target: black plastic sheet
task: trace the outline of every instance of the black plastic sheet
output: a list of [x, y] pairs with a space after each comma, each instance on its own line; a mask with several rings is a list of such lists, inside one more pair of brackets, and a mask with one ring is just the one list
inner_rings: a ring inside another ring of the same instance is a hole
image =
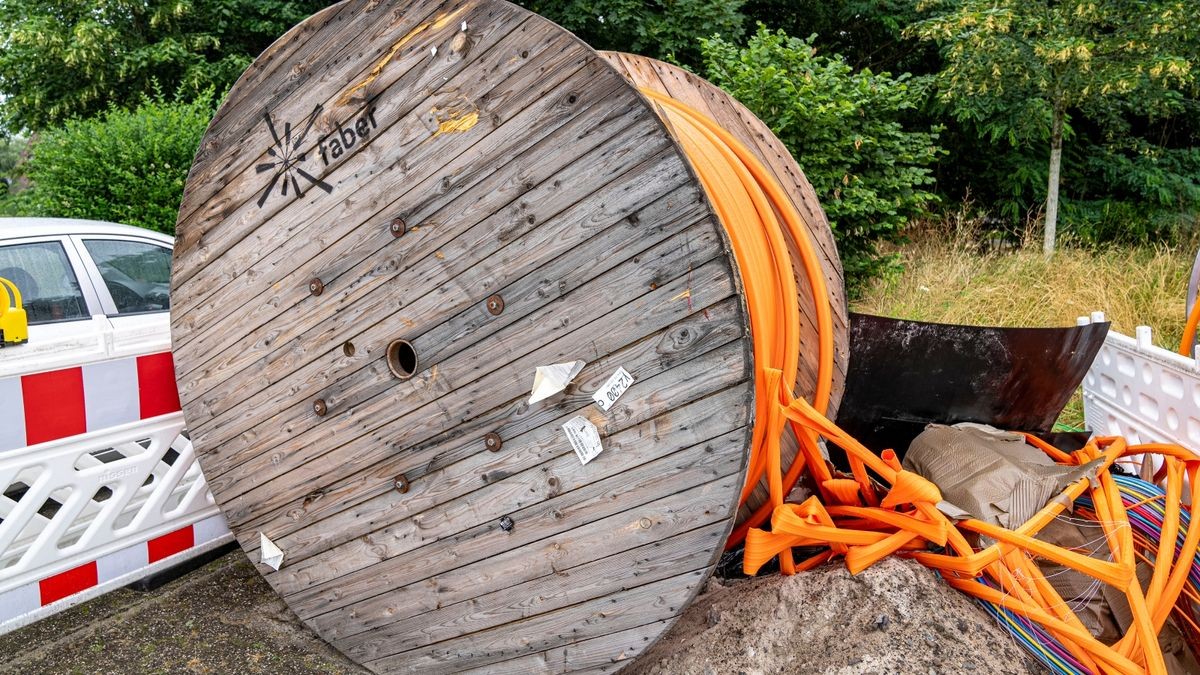
[[876, 453], [890, 447], [902, 456], [913, 439], [930, 423], [979, 422], [1008, 430], [1047, 433], [1082, 380], [1103, 343], [1109, 326], [1108, 322], [1068, 328], [1006, 328], [927, 323], [859, 314], [850, 314], [850, 357], [844, 396], [836, 422]]

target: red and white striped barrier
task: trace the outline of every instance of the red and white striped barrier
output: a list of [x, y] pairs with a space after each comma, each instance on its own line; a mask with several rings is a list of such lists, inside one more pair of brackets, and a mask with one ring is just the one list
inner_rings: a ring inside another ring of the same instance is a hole
[[0, 634], [232, 541], [232, 537], [210, 494], [185, 432], [170, 352], [161, 350], [72, 367], [0, 378], [0, 556]]
[[170, 351], [88, 364], [83, 366], [0, 379], [0, 452], [21, 448], [179, 411], [180, 405], [174, 377], [173, 363]]
[[6, 632], [33, 622], [66, 608], [128, 584], [218, 547], [232, 539], [222, 516], [218, 514], [181, 528], [136, 544], [51, 576], [0, 593], [0, 632]]

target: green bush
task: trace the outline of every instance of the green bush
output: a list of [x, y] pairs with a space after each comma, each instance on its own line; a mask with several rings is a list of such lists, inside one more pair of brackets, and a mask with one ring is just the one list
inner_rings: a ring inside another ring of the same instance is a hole
[[[1171, 140], [1171, 147], [1145, 130], [1112, 132], [1085, 119], [1076, 123], [1076, 132], [1064, 146], [1058, 230], [1073, 245], [1177, 243], [1191, 239], [1200, 215], [1200, 147], [1190, 146], [1186, 134]], [[949, 202], [965, 194], [992, 213], [988, 229], [1013, 233], [1040, 229], [1049, 167], [1041, 143], [1013, 142], [1006, 138], [990, 139], [974, 125], [953, 124], [952, 131], [941, 136], [952, 158], [944, 163], [939, 186]], [[1185, 127], [1183, 119], [1162, 121], [1162, 127]]]
[[1168, 148], [1130, 134], [1104, 144], [1086, 145], [1087, 153], [1067, 175], [1068, 187], [1076, 197], [1064, 203], [1064, 217], [1068, 231], [1084, 242], [1089, 244], [1109, 242], [1143, 244], [1159, 241], [1171, 241], [1181, 235], [1186, 236], [1194, 227], [1200, 205], [1200, 148]]
[[926, 188], [933, 183], [931, 166], [942, 152], [938, 145], [939, 128], [907, 130], [903, 121], [925, 100], [925, 80], [852, 69], [841, 57], [816, 55], [812, 37], [806, 41], [761, 27], [743, 48], [718, 37], [700, 41], [708, 79], [733, 95], [761, 118], [786, 145], [814, 187], [831, 224], [845, 270], [848, 289], [853, 293], [865, 280], [884, 271], [894, 260], [879, 253], [878, 243], [900, 238], [902, 228], [910, 218], [924, 214], [937, 197]]
[[213, 112], [212, 94], [191, 102], [167, 102], [161, 99], [147, 99], [132, 112], [113, 108], [94, 118], [69, 121], [64, 127], [48, 130], [36, 142], [26, 169], [32, 185], [21, 206], [25, 214], [104, 220], [133, 225], [172, 234], [186, 178], [195, 152]]

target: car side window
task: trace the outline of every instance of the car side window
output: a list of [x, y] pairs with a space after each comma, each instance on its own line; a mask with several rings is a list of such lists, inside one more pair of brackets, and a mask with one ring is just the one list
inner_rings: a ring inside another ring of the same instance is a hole
[[168, 248], [153, 244], [123, 240], [107, 239], [85, 239], [83, 243], [95, 263], [116, 306], [118, 314], [125, 314], [164, 311], [169, 309], [169, 292], [171, 252]]
[[63, 246], [60, 242], [51, 241], [0, 246], [0, 277], [13, 282], [21, 293], [29, 324], [42, 324], [87, 318], [86, 304], [77, 279], [72, 269]]

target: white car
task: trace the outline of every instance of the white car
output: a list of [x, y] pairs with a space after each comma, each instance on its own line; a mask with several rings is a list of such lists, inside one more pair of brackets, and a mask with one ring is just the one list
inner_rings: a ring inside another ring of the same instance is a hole
[[104, 335], [118, 335], [125, 339], [157, 341], [169, 345], [169, 281], [173, 239], [168, 236], [141, 228], [95, 221], [43, 218], [0, 218], [0, 277], [13, 282], [21, 292], [29, 323], [29, 343], [9, 346], [0, 351], [0, 376], [23, 372], [33, 365], [41, 370], [65, 364], [103, 347]]
[[0, 276], [19, 287], [29, 324], [28, 342], [0, 347], [0, 634], [223, 545], [232, 538], [209, 492], [184, 428], [171, 352], [169, 297], [172, 238], [143, 229], [95, 221], [31, 218], [0, 218]]

